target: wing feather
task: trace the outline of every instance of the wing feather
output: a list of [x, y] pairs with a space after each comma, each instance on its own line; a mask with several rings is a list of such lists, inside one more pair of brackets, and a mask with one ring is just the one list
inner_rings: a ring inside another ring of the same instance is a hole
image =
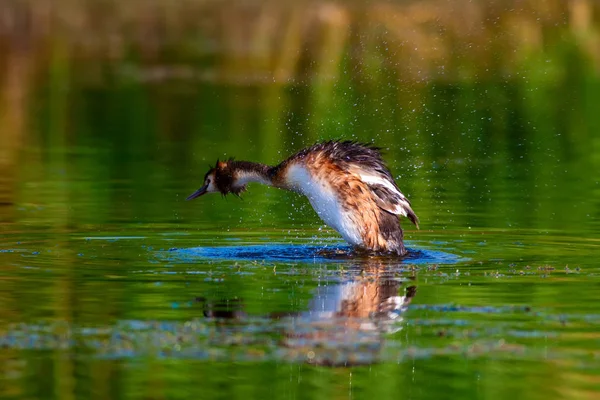
[[381, 156], [380, 148], [367, 144], [351, 141], [328, 141], [317, 144], [299, 152], [282, 163], [283, 165], [297, 159], [302, 159], [313, 154], [322, 154], [331, 162], [337, 165], [340, 169], [357, 177], [368, 187], [376, 204], [383, 210], [391, 214], [405, 216], [418, 227], [418, 218], [412, 209], [409, 200], [402, 194], [385, 164]]
[[401, 192], [395, 183], [387, 178], [388, 175], [367, 173], [361, 170], [358, 174], [360, 178], [369, 188], [378, 207], [389, 213], [406, 217], [414, 224], [418, 227], [418, 218], [412, 209], [410, 202]]

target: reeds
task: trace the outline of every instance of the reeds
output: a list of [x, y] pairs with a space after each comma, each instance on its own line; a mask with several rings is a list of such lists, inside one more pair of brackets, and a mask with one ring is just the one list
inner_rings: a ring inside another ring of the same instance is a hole
[[194, 0], [131, 0], [126, 2], [103, 0], [40, 2], [33, 0], [2, 2], [0, 6], [0, 47], [26, 53], [44, 71], [50, 55], [59, 46], [65, 49], [72, 60], [78, 62], [77, 73], [91, 79], [101, 74], [103, 64], [110, 64], [122, 73], [133, 73], [138, 80], [193, 79], [234, 84], [259, 84], [336, 81], [344, 68], [369, 76], [369, 69], [392, 68], [402, 82], [442, 80], [452, 82], [483, 79], [501, 70], [507, 76], [521, 69], [521, 61], [533, 52], [544, 52], [564, 40], [564, 35], [572, 34], [597, 71], [600, 48], [594, 45], [599, 39], [598, 18], [600, 6], [592, 0], [507, 0], [499, 2], [442, 1], [352, 2], [313, 1], [301, 2], [259, 1], [255, 2]]

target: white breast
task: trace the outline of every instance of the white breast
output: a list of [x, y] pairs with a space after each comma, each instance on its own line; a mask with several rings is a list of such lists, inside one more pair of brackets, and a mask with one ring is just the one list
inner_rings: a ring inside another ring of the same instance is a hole
[[329, 183], [323, 179], [314, 179], [304, 167], [296, 165], [291, 165], [286, 175], [286, 180], [291, 189], [295, 190], [306, 196], [314, 209], [322, 220], [328, 225], [340, 233], [346, 241], [353, 245], [358, 245], [362, 244], [361, 236], [358, 228], [349, 217], [348, 213], [344, 211], [338, 198], [335, 192]]

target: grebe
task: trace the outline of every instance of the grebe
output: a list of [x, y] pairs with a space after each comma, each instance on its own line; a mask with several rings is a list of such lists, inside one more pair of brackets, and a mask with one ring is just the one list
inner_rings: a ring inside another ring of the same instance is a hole
[[403, 255], [407, 252], [403, 243], [403, 233], [398, 216], [407, 217], [418, 229], [418, 219], [411, 207], [409, 200], [402, 194], [381, 157], [380, 148], [352, 141], [329, 141], [313, 145], [293, 155], [275, 167], [253, 162], [228, 160], [219, 162], [205, 174], [203, 186], [186, 199], [190, 200], [208, 193], [234, 194], [238, 196], [245, 190], [248, 183], [256, 182], [296, 192], [305, 195], [320, 218], [328, 225], [340, 233], [343, 238], [356, 248], [370, 251]]

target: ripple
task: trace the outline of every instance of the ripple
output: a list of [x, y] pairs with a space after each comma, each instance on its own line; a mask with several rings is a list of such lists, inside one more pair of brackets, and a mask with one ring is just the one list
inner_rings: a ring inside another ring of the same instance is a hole
[[[547, 358], [548, 350], [509, 339], [522, 338], [530, 339], [557, 337], [556, 332], [528, 331], [507, 326], [478, 327], [466, 331], [463, 326], [457, 326], [458, 330], [439, 330], [440, 323], [421, 333], [419, 337], [438, 337], [432, 342], [407, 344], [388, 338], [377, 330], [363, 329], [348, 329], [348, 323], [352, 326], [361, 327], [370, 320], [357, 318], [314, 321], [300, 315], [281, 319], [254, 317], [227, 321], [210, 318], [181, 321], [162, 321], [122, 320], [107, 326], [84, 326], [61, 321], [28, 324], [22, 323], [9, 325], [0, 335], [0, 347], [6, 349], [34, 351], [72, 351], [85, 357], [104, 359], [123, 359], [145, 357], [176, 359], [259, 361], [272, 360], [294, 362], [305, 362], [326, 365], [354, 365], [388, 361], [400, 362], [409, 359], [423, 359], [456, 355], [474, 357], [497, 357], [502, 355], [515, 359], [539, 359], [541, 350]], [[570, 349], [553, 349], [552, 356], [558, 358], [571, 355]], [[453, 338], [452, 344], [445, 341], [447, 337]]]
[[287, 261], [311, 263], [334, 262], [345, 262], [375, 258], [388, 261], [395, 261], [406, 264], [452, 264], [467, 260], [452, 253], [425, 249], [416, 250], [408, 248], [408, 253], [405, 257], [385, 256], [371, 256], [354, 253], [350, 246], [324, 246], [284, 244], [266, 244], [264, 245], [229, 246], [181, 248], [172, 248], [167, 252], [163, 252], [164, 256], [173, 262], [191, 262], [203, 259], [223, 260], [264, 261]]

